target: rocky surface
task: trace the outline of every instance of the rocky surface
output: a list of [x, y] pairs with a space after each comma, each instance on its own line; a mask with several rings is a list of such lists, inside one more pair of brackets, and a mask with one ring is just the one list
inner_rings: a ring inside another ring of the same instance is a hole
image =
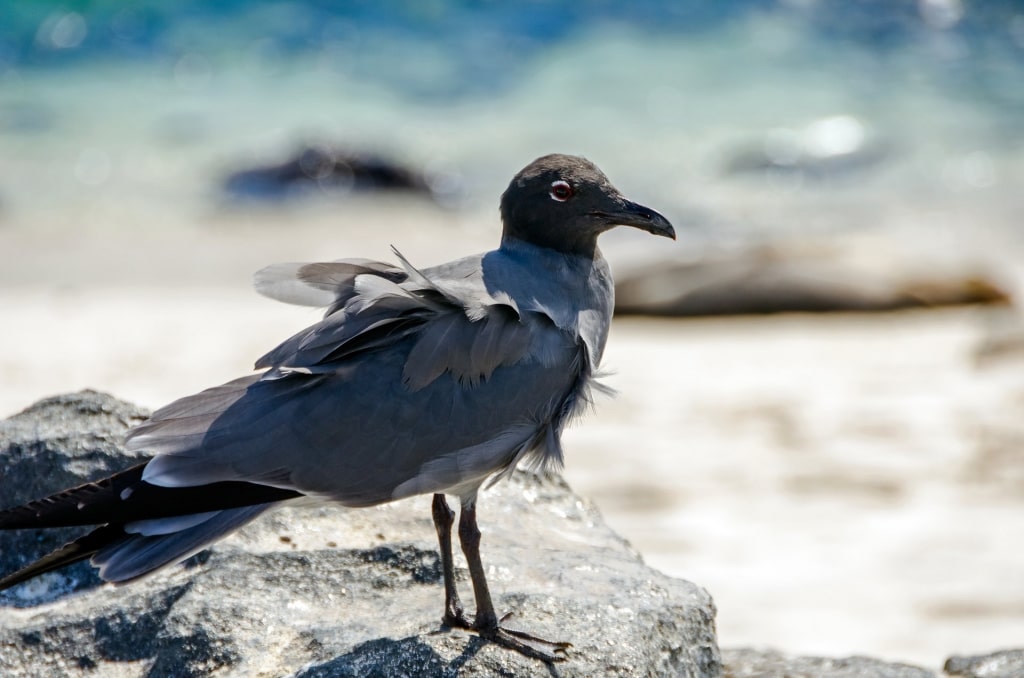
[[[234, 675], [257, 676], [533, 675], [550, 672], [560, 676], [718, 675], [721, 669], [714, 628], [714, 605], [706, 591], [685, 581], [671, 579], [645, 566], [637, 553], [605, 525], [596, 509], [556, 478], [519, 473], [482, 495], [480, 507], [485, 559], [498, 610], [515, 612], [511, 623], [542, 636], [573, 642], [569, 661], [552, 668], [484, 642], [473, 634], [439, 628], [443, 599], [440, 568], [427, 496], [357, 512], [328, 507], [280, 509], [186, 563], [122, 588], [100, 584], [83, 565], [13, 588], [0, 599], [0, 674], [7, 676], [129, 676]], [[118, 451], [120, 433], [144, 415], [139, 409], [99, 393], [85, 393], [48, 399], [0, 424], [0, 470], [5, 502], [17, 503], [93, 478], [133, 462]], [[10, 571], [64, 539], [24, 532], [0, 535], [3, 571]], [[472, 600], [465, 569], [459, 571], [464, 599]]]
[[900, 663], [892, 663], [872, 658], [859, 656], [842, 658], [810, 657], [793, 657], [778, 652], [747, 649], [722, 650], [723, 678], [773, 678], [777, 677], [794, 678], [934, 678], [935, 674], [928, 670]]
[[949, 658], [944, 665], [945, 674], [966, 678], [1019, 678], [1024, 675], [1024, 649], [1000, 651], [985, 655], [971, 656], [954, 656]]
[[[646, 568], [637, 552], [607, 527], [594, 507], [558, 479], [520, 472], [481, 496], [485, 562], [499, 610], [512, 612], [511, 625], [573, 644], [568, 662], [547, 666], [490, 644], [470, 633], [441, 629], [442, 583], [427, 496], [370, 509], [346, 511], [332, 507], [281, 508], [185, 563], [119, 588], [101, 583], [87, 564], [80, 564], [0, 593], [0, 674], [6, 677], [65, 676], [111, 677], [208, 675], [325, 677], [352, 676], [694, 676], [820, 678], [924, 678], [945, 675], [972, 678], [1007, 678], [1024, 675], [1024, 649], [948, 659], [943, 672], [866, 657], [796, 657], [769, 650], [718, 649], [712, 600], [704, 589]], [[0, 485], [5, 503], [17, 503], [95, 478], [137, 461], [123, 454], [120, 443], [124, 430], [147, 416], [143, 410], [103, 394], [87, 391], [49, 398], [0, 423]], [[0, 570], [8, 573], [80, 532], [73, 529], [57, 533], [0, 532]], [[460, 567], [459, 578], [465, 602], [472, 601], [467, 572]]]
[[722, 678], [938, 678], [942, 676], [969, 678], [1021, 678], [1024, 674], [1024, 650], [1007, 650], [979, 656], [952, 656], [946, 661], [941, 673], [898, 662], [888, 662], [873, 658], [860, 656], [841, 658], [815, 657], [794, 657], [770, 650], [745, 649], [722, 649]]

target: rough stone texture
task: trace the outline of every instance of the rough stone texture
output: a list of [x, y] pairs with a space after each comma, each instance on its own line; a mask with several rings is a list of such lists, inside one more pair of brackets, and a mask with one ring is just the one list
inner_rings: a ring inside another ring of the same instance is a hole
[[[98, 586], [94, 575], [53, 573], [10, 590], [0, 602], [0, 676], [172, 676], [195, 675], [270, 676], [481, 676], [490, 675], [715, 676], [721, 669], [714, 628], [714, 606], [706, 591], [687, 582], [669, 578], [645, 566], [636, 552], [605, 525], [594, 506], [573, 494], [561, 479], [520, 473], [481, 495], [480, 509], [484, 558], [498, 611], [515, 611], [511, 623], [545, 637], [573, 642], [569, 661], [552, 667], [485, 642], [472, 634], [440, 629], [443, 591], [428, 496], [374, 508], [348, 512], [333, 507], [280, 509], [187, 562], [125, 587]], [[0, 470], [5, 502], [18, 503], [94, 478], [134, 462], [120, 453], [120, 434], [144, 415], [140, 410], [107, 396], [89, 392], [45, 400], [0, 425]], [[0, 534], [0, 564], [7, 573], [68, 536], [56, 539], [25, 532]], [[464, 602], [473, 603], [467, 573], [459, 570]]]
[[985, 655], [973, 656], [952, 656], [946, 662], [944, 668], [945, 673], [951, 676], [961, 676], [965, 678], [1019, 678], [1024, 675], [1024, 649], [1000, 651]]
[[891, 663], [876, 659], [858, 656], [845, 658], [793, 657], [773, 651], [764, 651], [749, 649], [722, 649], [723, 678], [773, 678], [777, 677], [794, 678], [935, 678], [936, 673], [901, 663]]

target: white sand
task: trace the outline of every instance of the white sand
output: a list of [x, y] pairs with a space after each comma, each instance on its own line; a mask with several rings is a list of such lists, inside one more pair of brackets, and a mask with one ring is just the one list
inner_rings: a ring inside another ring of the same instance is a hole
[[[960, 311], [824, 318], [796, 317], [702, 321], [622, 321], [615, 324], [606, 359], [620, 396], [597, 404], [597, 412], [567, 434], [568, 478], [579, 491], [594, 498], [614, 527], [627, 536], [653, 566], [707, 586], [719, 606], [718, 627], [722, 646], [770, 646], [797, 653], [871, 654], [938, 667], [947, 655], [1019, 645], [1024, 629], [1024, 550], [1019, 546], [1024, 518], [1024, 360], [1011, 356], [976, 367], [972, 356], [992, 314]], [[10, 414], [43, 396], [92, 387], [150, 407], [245, 373], [266, 348], [319, 316], [315, 310], [277, 304], [237, 287], [25, 287], [0, 291], [5, 326], [0, 335], [0, 415]]]

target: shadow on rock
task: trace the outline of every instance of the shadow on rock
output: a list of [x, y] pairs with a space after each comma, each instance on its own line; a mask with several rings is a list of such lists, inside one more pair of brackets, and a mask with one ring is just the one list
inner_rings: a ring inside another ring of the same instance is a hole
[[350, 652], [337, 658], [304, 670], [296, 674], [296, 678], [387, 678], [400, 675], [414, 675], [429, 678], [453, 678], [463, 675], [462, 670], [468, 661], [475, 656], [486, 643], [483, 639], [474, 636], [469, 641], [463, 653], [451, 661], [447, 661], [438, 654], [434, 648], [415, 637], [409, 637], [397, 640], [384, 638], [369, 641], [356, 647]]

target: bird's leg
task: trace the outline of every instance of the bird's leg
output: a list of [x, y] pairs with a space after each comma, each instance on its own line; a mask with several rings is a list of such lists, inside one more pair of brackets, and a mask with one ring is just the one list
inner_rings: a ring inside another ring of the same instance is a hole
[[477, 524], [475, 498], [463, 502], [460, 515], [459, 530], [460, 543], [468, 564], [476, 601], [476, 615], [470, 628], [489, 640], [528, 656], [546, 661], [561, 661], [566, 659], [565, 652], [571, 643], [549, 641], [526, 633], [501, 627], [493, 605], [479, 551], [480, 539], [481, 534]]
[[445, 590], [445, 609], [442, 621], [445, 626], [466, 628], [471, 625], [465, 616], [464, 609], [458, 595], [455, 579], [451, 533], [454, 520], [454, 513], [447, 504], [444, 494], [438, 493], [433, 495], [432, 512], [440, 548]]

